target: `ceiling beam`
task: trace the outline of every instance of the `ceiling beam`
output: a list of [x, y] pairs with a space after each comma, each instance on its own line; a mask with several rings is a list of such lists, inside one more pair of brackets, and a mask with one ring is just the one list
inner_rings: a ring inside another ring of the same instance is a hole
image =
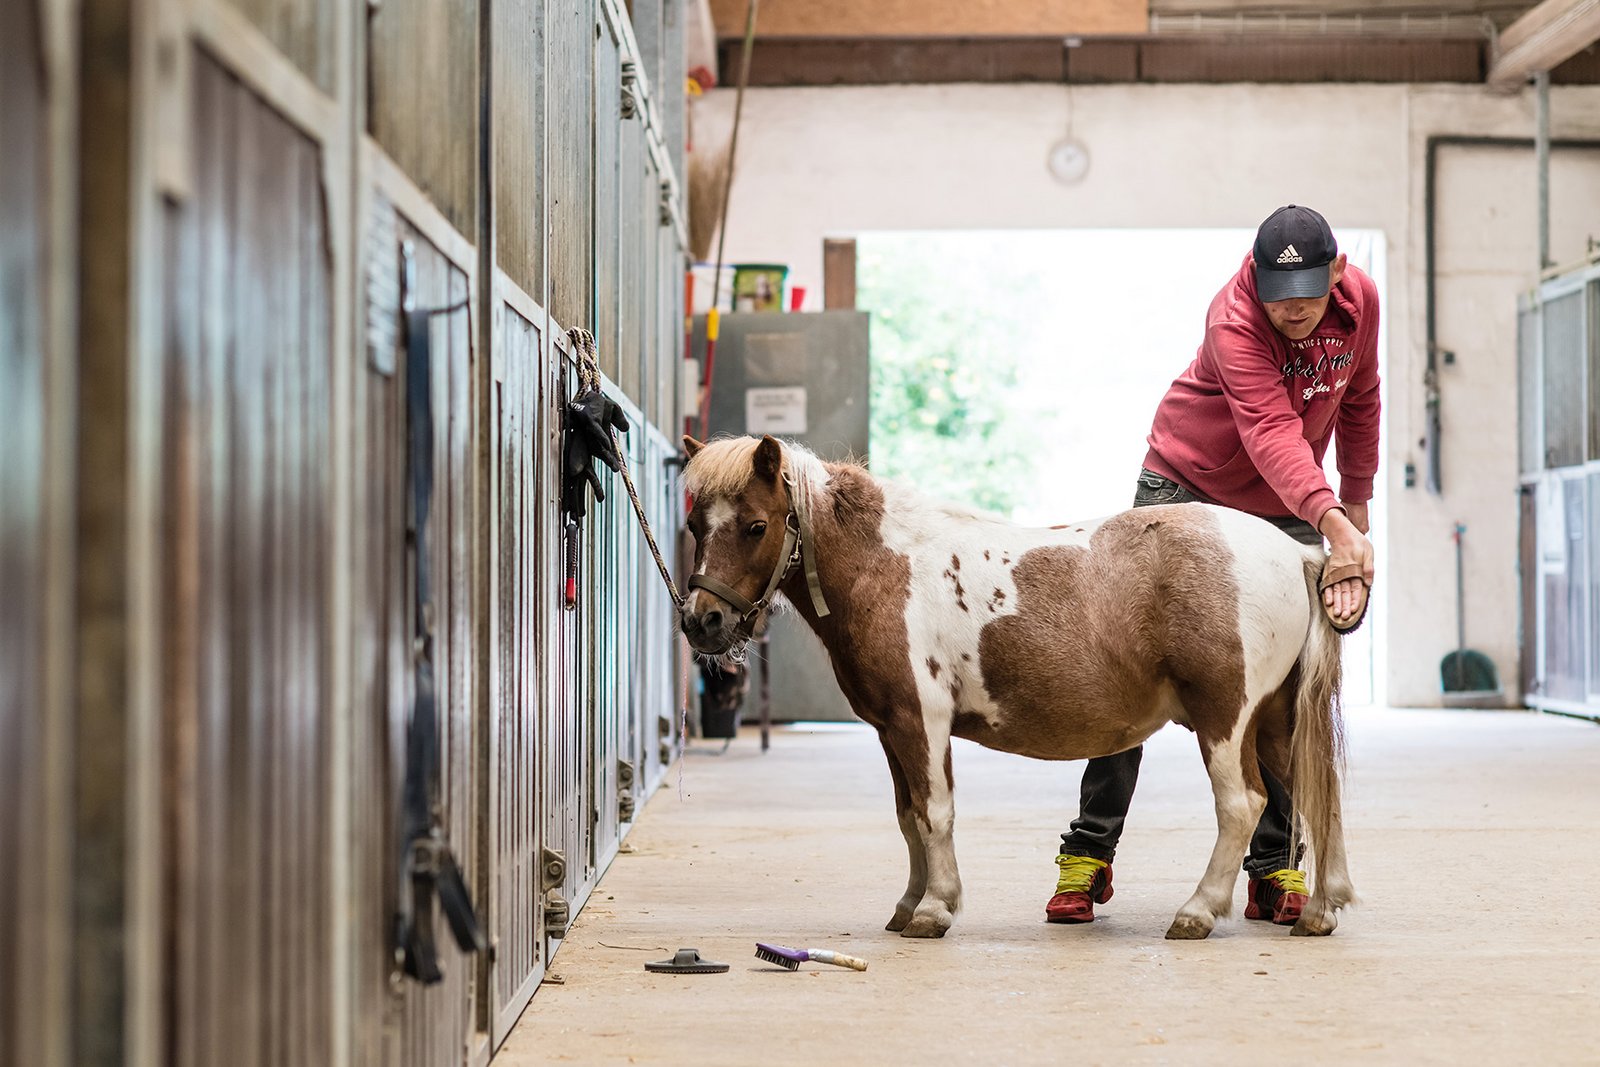
[[[1482, 84], [1487, 67], [1484, 38], [1377, 38], [1353, 36], [1281, 37], [1183, 34], [1169, 37], [1129, 36], [1083, 37], [1078, 47], [1064, 48], [1058, 37], [981, 38], [757, 39], [749, 81], [752, 87], [955, 83], [1169, 83], [1448, 82]], [[723, 41], [720, 46], [724, 70], [736, 61], [739, 41]], [[1587, 72], [1579, 81], [1592, 82], [1600, 78]]]
[[1533, 74], [1552, 69], [1600, 39], [1600, 0], [1544, 0], [1505, 29], [1499, 38], [1487, 80], [1491, 88], [1513, 91], [1522, 87]]

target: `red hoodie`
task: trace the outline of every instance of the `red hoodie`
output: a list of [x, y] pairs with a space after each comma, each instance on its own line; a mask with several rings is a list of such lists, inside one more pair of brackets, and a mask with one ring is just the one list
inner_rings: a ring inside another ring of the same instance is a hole
[[[1378, 295], [1371, 278], [1349, 265], [1333, 291], [1324, 317], [1306, 339], [1292, 342], [1273, 327], [1257, 297], [1253, 265], [1248, 255], [1242, 267], [1209, 306], [1205, 336], [1194, 361], [1173, 383], [1156, 411], [1144, 465], [1220, 504], [1262, 516], [1295, 515], [1314, 525], [1341, 500], [1359, 504], [1370, 500], [1379, 456]], [[1337, 498], [1322, 474], [1323, 459], [1335, 430], [1340, 440], [1336, 459], [1342, 484]]]

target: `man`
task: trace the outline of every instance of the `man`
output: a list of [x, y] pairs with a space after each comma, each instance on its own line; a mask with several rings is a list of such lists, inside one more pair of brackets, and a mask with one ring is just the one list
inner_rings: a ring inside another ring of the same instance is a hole
[[[1258, 229], [1252, 253], [1210, 304], [1203, 341], [1194, 362], [1172, 384], [1156, 412], [1133, 506], [1203, 500], [1262, 516], [1305, 544], [1328, 543], [1322, 606], [1337, 630], [1352, 630], [1363, 617], [1375, 566], [1367, 513], [1379, 456], [1378, 297], [1372, 280], [1346, 262], [1324, 217], [1309, 208], [1291, 205], [1276, 210]], [[1061, 841], [1058, 890], [1047, 906], [1048, 922], [1091, 922], [1094, 906], [1112, 896], [1111, 865], [1136, 782], [1142, 747], [1089, 761], [1082, 780], [1080, 814]], [[1291, 805], [1285, 789], [1262, 767], [1269, 797], [1243, 866], [1249, 877], [1246, 918], [1293, 924], [1306, 901], [1305, 877], [1290, 854]], [[1321, 462], [1335, 434], [1341, 484], [1337, 496], [1324, 478]]]

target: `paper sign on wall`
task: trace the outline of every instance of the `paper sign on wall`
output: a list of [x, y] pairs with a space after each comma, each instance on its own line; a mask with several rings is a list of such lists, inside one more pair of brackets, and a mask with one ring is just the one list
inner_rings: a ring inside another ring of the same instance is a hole
[[746, 389], [746, 432], [752, 434], [803, 434], [807, 432], [806, 409], [806, 389], [802, 387], [765, 387]]

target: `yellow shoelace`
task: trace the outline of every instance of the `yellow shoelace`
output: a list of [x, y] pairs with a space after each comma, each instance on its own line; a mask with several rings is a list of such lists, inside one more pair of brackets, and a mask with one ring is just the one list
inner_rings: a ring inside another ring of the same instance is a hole
[[1089, 891], [1098, 872], [1109, 865], [1105, 862], [1091, 857], [1071, 855], [1058, 855], [1057, 860], [1060, 871], [1056, 893]]
[[1281, 869], [1265, 876], [1265, 879], [1273, 882], [1285, 893], [1298, 893], [1304, 895], [1309, 895], [1304, 872], [1296, 869]]

